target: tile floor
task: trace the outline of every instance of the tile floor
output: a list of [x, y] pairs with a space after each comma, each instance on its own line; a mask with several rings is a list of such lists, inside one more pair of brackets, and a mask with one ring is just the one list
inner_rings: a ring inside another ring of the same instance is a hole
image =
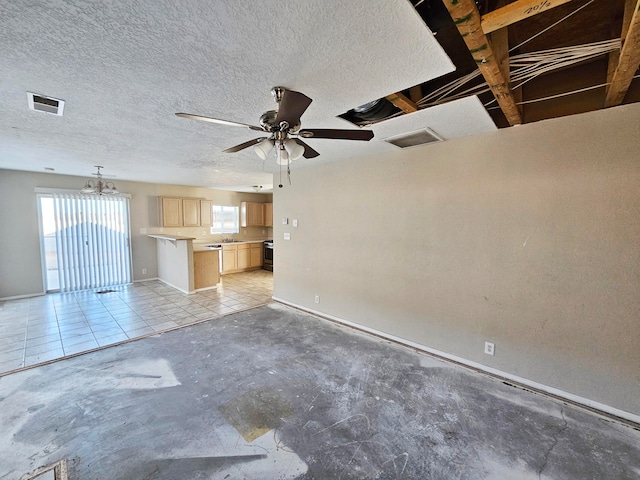
[[256, 271], [225, 275], [218, 289], [186, 295], [156, 280], [111, 288], [114, 292], [101, 294], [95, 293], [101, 289], [71, 293], [57, 294], [0, 302], [0, 374], [62, 357], [181, 326], [216, 318], [229, 313], [271, 302], [273, 290], [273, 273], [263, 270]]

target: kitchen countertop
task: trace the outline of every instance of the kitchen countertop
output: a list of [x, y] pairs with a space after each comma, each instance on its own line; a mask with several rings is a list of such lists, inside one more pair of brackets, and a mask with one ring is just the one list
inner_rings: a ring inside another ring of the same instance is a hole
[[153, 234], [149, 234], [148, 237], [173, 241], [182, 240], [193, 240], [197, 239], [195, 237], [179, 236], [173, 235]]
[[[196, 252], [216, 250], [221, 250], [223, 245], [233, 245], [253, 243], [258, 243], [262, 244], [265, 240], [248, 240], [244, 241], [224, 242], [217, 242], [213, 241], [209, 242], [205, 242], [197, 241], [198, 243], [194, 242], [193, 247], [193, 251]], [[210, 245], [215, 245], [215, 247], [211, 247]]]

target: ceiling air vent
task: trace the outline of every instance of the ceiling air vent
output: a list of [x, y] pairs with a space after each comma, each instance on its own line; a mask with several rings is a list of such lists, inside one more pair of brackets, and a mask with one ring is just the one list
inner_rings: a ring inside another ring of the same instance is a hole
[[385, 139], [383, 140], [400, 148], [406, 148], [442, 141], [444, 139], [438, 135], [432, 130], [427, 128]]
[[64, 104], [64, 100], [57, 99], [36, 94], [31, 92], [27, 92], [28, 98], [28, 105], [31, 110], [53, 114], [59, 116], [63, 116]]

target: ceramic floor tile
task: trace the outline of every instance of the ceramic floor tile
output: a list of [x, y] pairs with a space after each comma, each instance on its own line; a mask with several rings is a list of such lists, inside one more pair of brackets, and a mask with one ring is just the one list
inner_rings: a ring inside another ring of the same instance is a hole
[[27, 344], [25, 351], [25, 356], [28, 357], [34, 355], [43, 353], [62, 349], [62, 343], [60, 339], [53, 341], [42, 344], [32, 345]]
[[142, 327], [137, 329], [131, 330], [125, 330], [126, 335], [130, 338], [135, 338], [153, 333], [156, 331], [152, 328], [146, 325], [146, 327]]
[[157, 332], [160, 332], [165, 330], [174, 328], [178, 326], [175, 322], [171, 321], [169, 321], [164, 323], [153, 325], [150, 326]]
[[9, 351], [2, 351], [0, 354], [0, 363], [15, 361], [17, 360], [22, 361], [24, 357], [24, 348], [18, 348], [20, 349]]
[[235, 311], [271, 301], [273, 280], [271, 272], [257, 271], [223, 276], [218, 289], [187, 295], [179, 293], [157, 280], [114, 288], [115, 292], [101, 295], [93, 291], [57, 294], [12, 301], [0, 302], [0, 355], [6, 354], [10, 357], [20, 357], [5, 361], [0, 356], [0, 373], [22, 367], [23, 357], [27, 366], [106, 345], [132, 338], [219, 317]]
[[64, 352], [61, 347], [60, 349], [56, 350], [49, 351], [38, 354], [30, 355], [25, 357], [24, 365], [29, 366], [48, 361], [56, 359], [64, 356]]
[[33, 328], [27, 328], [27, 339], [41, 337], [45, 337], [49, 335], [53, 335], [59, 332], [58, 325], [54, 323], [54, 324], [46, 326]]
[[14, 370], [20, 368], [24, 366], [23, 359], [24, 358], [19, 358], [21, 359], [17, 359], [4, 362], [0, 362], [0, 374]]
[[50, 334], [33, 338], [27, 338], [25, 345], [28, 347], [30, 346], [46, 344], [47, 343], [58, 341], [60, 340], [60, 334], [57, 332]]
[[120, 342], [126, 340], [130, 339], [129, 338], [126, 334], [122, 333], [120, 334], [114, 335], [101, 337], [97, 337], [97, 341], [100, 346], [110, 345], [111, 344]]
[[78, 335], [62, 339], [63, 348], [65, 348], [79, 344], [95, 341], [95, 337], [94, 337], [93, 333], [88, 333], [86, 334]]

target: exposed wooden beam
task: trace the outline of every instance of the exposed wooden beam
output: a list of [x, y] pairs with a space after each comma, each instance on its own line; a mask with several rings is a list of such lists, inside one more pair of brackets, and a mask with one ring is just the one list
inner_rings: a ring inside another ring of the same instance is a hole
[[410, 97], [411, 100], [415, 103], [419, 102], [422, 98], [423, 96], [422, 89], [422, 85], [417, 85], [412, 87], [411, 87], [409, 91]]
[[522, 20], [541, 13], [558, 6], [567, 3], [572, 0], [519, 0], [481, 16], [481, 22], [484, 33], [489, 33], [495, 31]]
[[[620, 105], [622, 102], [637, 70], [640, 65], [640, 0], [626, 0], [621, 38], [622, 43], [620, 52], [610, 56], [610, 63], [608, 79], [611, 82], [607, 88], [605, 103], [605, 107]], [[617, 57], [617, 64], [614, 69], [611, 68]]]
[[406, 113], [410, 113], [414, 112], [418, 110], [416, 103], [411, 100], [404, 95], [400, 92], [399, 92], [385, 96], [387, 97], [385, 98]]
[[509, 76], [504, 74], [501, 67], [501, 60], [496, 58], [491, 43], [482, 30], [480, 14], [473, 0], [443, 0], [444, 3], [474, 59], [510, 125], [522, 124], [522, 117], [519, 109], [515, 102], [509, 83]]

